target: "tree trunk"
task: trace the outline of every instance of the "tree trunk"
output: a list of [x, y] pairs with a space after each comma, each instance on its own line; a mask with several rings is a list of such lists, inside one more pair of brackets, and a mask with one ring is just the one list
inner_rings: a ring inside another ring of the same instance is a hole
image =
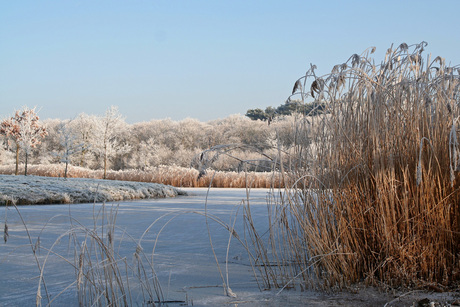
[[15, 175], [18, 175], [19, 173], [18, 169], [19, 159], [19, 145], [17, 142], [16, 147], [16, 162]]
[[27, 170], [28, 158], [29, 154], [26, 150], [25, 157], [25, 168], [24, 175], [27, 176]]
[[103, 179], [106, 179], [107, 163], [107, 156], [108, 155], [104, 154], [104, 159], [103, 157], [104, 161], [104, 168]]
[[68, 161], [66, 161], [65, 167], [65, 171], [64, 178], [67, 179], [68, 165]]

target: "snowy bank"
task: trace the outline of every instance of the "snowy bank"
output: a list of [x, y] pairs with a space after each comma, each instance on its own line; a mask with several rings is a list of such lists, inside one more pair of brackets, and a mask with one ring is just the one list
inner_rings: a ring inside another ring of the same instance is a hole
[[0, 175], [0, 205], [5, 205], [7, 201], [14, 201], [17, 205], [34, 204], [52, 204], [75, 203], [105, 202], [149, 198], [155, 198], [174, 197], [178, 195], [186, 195], [186, 193], [174, 187], [160, 184], [139, 182], [95, 179], [79, 178], [67, 178], [69, 179], [37, 176], [26, 176]]

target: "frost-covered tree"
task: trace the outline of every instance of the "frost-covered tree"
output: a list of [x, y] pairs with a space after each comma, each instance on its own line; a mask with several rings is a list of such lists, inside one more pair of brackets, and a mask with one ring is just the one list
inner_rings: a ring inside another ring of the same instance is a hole
[[97, 129], [96, 128], [98, 119], [96, 116], [83, 113], [81, 113], [74, 119], [69, 123], [69, 129], [72, 130], [77, 139], [77, 143], [82, 144], [82, 149], [79, 154], [78, 163], [79, 166], [86, 167], [90, 164], [90, 151], [93, 145], [97, 141], [96, 138]]
[[31, 109], [25, 106], [22, 110], [16, 112], [14, 119], [18, 123], [19, 127], [19, 134], [20, 136], [18, 140], [19, 145], [23, 150], [25, 154], [25, 168], [24, 175], [27, 175], [28, 158], [31, 152], [36, 146], [40, 144], [42, 139], [47, 135], [47, 131], [45, 127], [39, 122], [39, 118], [36, 113], [35, 108]]
[[204, 136], [204, 132], [206, 128], [206, 125], [196, 119], [187, 118], [177, 123], [179, 124], [176, 126], [175, 137], [180, 143], [179, 147], [187, 150], [191, 150], [195, 149], [200, 146], [203, 142]]
[[141, 141], [137, 146], [133, 146], [132, 152], [130, 156], [130, 166], [133, 168], [137, 168], [143, 170], [149, 167], [159, 165], [159, 160], [158, 153], [159, 147], [154, 138], [150, 138], [146, 141]]
[[106, 175], [108, 163], [111, 158], [118, 154], [126, 154], [131, 150], [131, 146], [128, 144], [122, 144], [119, 139], [119, 136], [122, 129], [126, 128], [126, 123], [119, 112], [117, 107], [111, 105], [107, 110], [104, 116], [98, 118], [96, 125], [96, 134], [95, 132], [96, 141], [93, 145], [92, 149], [94, 152], [102, 157], [104, 171], [103, 178], [106, 179]]
[[251, 145], [259, 147], [263, 147], [267, 145], [268, 130], [270, 129], [267, 124], [260, 121], [253, 121], [244, 116], [235, 114], [221, 120], [216, 120], [211, 122], [215, 129], [220, 132], [221, 136], [217, 144], [240, 144]]
[[0, 124], [0, 134], [5, 136], [8, 148], [10, 147], [12, 141], [14, 141], [16, 146], [16, 165], [15, 174], [18, 175], [19, 153], [19, 145], [18, 141], [19, 137], [19, 128], [18, 123], [14, 122], [14, 117], [12, 117], [2, 121]]
[[64, 178], [67, 178], [68, 168], [69, 163], [71, 163], [71, 157], [82, 152], [85, 148], [83, 143], [79, 142], [78, 137], [74, 131], [70, 127], [69, 122], [64, 122], [59, 125], [58, 131], [61, 148], [57, 155], [60, 157], [60, 162], [65, 163]]
[[6, 164], [11, 163], [14, 159], [14, 153], [8, 150], [7, 143], [6, 146], [0, 146], [0, 164]]
[[[68, 120], [54, 119], [46, 119], [41, 122], [45, 125], [48, 135], [42, 140], [42, 144], [40, 146], [40, 151], [33, 153], [38, 154], [36, 158], [33, 162], [35, 163], [37, 162], [45, 164], [55, 163], [59, 163], [59, 158], [55, 153], [61, 149], [60, 140], [59, 129], [61, 125]], [[33, 160], [28, 160], [31, 162]]]
[[29, 108], [26, 106], [20, 110], [16, 111], [15, 116], [5, 120], [0, 124], [0, 133], [12, 139], [16, 144], [16, 176], [18, 173], [19, 153], [19, 149], [22, 148], [25, 154], [25, 168], [24, 175], [27, 175], [27, 168], [29, 155], [34, 148], [41, 143], [41, 139], [47, 135], [47, 129], [39, 122], [39, 118], [36, 112], [35, 108]]

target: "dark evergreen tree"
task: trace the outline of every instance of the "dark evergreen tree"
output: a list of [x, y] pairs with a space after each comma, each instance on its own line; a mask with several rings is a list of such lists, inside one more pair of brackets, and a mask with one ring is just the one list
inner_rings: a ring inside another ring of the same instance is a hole
[[270, 121], [277, 116], [284, 115], [291, 115], [294, 113], [298, 113], [312, 116], [317, 115], [323, 112], [324, 108], [322, 104], [320, 106], [316, 103], [303, 103], [299, 100], [289, 100], [276, 108], [270, 106], [265, 109], [265, 111], [259, 108], [253, 109], [249, 109], [245, 115], [246, 116], [253, 120], [257, 120]]
[[262, 109], [258, 108], [256, 109], [249, 109], [245, 115], [246, 116], [253, 120], [262, 120], [264, 121], [268, 119], [267, 115]]

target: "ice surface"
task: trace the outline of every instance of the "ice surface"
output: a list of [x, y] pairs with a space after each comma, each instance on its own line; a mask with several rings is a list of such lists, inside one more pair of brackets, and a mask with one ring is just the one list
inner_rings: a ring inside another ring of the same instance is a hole
[[[52, 298], [75, 280], [75, 269], [60, 257], [73, 260], [73, 250], [69, 248], [69, 236], [65, 235], [76, 223], [90, 227], [101, 216], [100, 211], [103, 205], [107, 213], [112, 210], [117, 212], [115, 238], [117, 249], [121, 257], [126, 257], [131, 260], [138, 244], [142, 247], [145, 253], [152, 256], [154, 267], [166, 299], [172, 301], [187, 301], [195, 306], [223, 304], [234, 298], [225, 296], [222, 286], [223, 282], [220, 275], [211, 248], [206, 225], [205, 209], [206, 189], [185, 189], [191, 196], [180, 196], [173, 198], [149, 199], [101, 204], [45, 205], [18, 206], [20, 214], [10, 206], [0, 210], [0, 224], [7, 220], [9, 228], [9, 238], [7, 243], [0, 246], [0, 280], [1, 289], [0, 305], [17, 306], [34, 306], [37, 288], [39, 271], [33, 256], [26, 231], [21, 219], [23, 219], [34, 244], [40, 236], [38, 259], [42, 266], [49, 248], [59, 255], [49, 256], [45, 265], [45, 279]], [[241, 204], [246, 194], [244, 189], [211, 189], [206, 206], [206, 212], [224, 223], [229, 223], [237, 214], [236, 231], [243, 232]], [[241, 291], [259, 293], [259, 289], [254, 279], [245, 249], [233, 238], [230, 244], [228, 270], [228, 282], [232, 290], [237, 294]], [[221, 268], [226, 279], [226, 256], [229, 239], [229, 232], [217, 222], [208, 219], [213, 245]], [[257, 190], [254, 194], [254, 217], [266, 215], [265, 195], [269, 190]], [[77, 305], [75, 289], [71, 288], [61, 295], [54, 305], [59, 305], [64, 303], [68, 306]]]

